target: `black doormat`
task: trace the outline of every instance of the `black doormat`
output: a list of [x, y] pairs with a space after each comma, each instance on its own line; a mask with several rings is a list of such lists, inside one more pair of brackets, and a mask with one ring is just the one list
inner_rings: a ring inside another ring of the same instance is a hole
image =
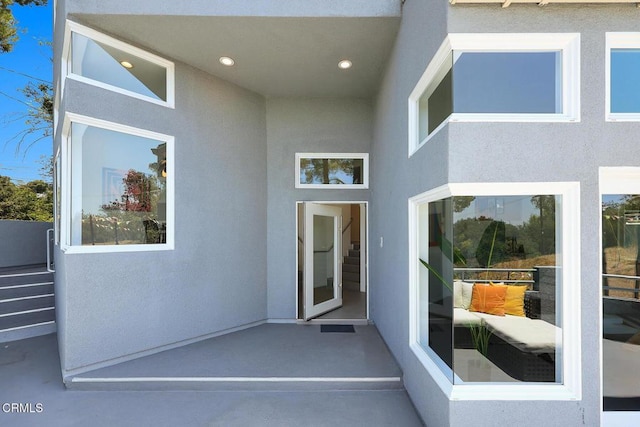
[[603, 409], [606, 411], [636, 411], [640, 410], [640, 397], [603, 397]]
[[344, 333], [354, 333], [355, 331], [354, 326], [352, 325], [334, 324], [322, 324], [320, 328], [321, 333], [329, 333], [333, 332]]

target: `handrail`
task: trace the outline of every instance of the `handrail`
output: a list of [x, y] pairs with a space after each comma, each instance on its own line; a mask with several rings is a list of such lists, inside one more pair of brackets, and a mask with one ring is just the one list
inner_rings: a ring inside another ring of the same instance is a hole
[[[602, 274], [603, 280], [603, 296], [610, 296], [609, 291], [617, 291], [628, 292], [633, 294], [635, 299], [640, 299], [640, 276], [625, 275], [604, 273]], [[632, 280], [636, 282], [635, 287], [633, 288], [625, 288], [614, 286], [609, 286], [607, 279], [610, 278], [615, 279]]]
[[[346, 227], [343, 228], [342, 232], [343, 236], [345, 233], [349, 228], [353, 222], [353, 218], [350, 218], [350, 220]], [[299, 243], [304, 245], [304, 241], [299, 235], [298, 237], [298, 241]], [[333, 250], [333, 244], [332, 246], [329, 250], [325, 251], [316, 251], [319, 252], [329, 252], [332, 248]]]
[[[52, 260], [51, 247], [51, 242], [54, 241], [54, 236], [53, 238], [52, 234], [54, 231], [53, 227], [52, 229], [47, 229], [46, 234], [46, 249], [47, 271], [50, 272], [55, 272], [55, 264]], [[54, 268], [51, 267], [53, 266]]]

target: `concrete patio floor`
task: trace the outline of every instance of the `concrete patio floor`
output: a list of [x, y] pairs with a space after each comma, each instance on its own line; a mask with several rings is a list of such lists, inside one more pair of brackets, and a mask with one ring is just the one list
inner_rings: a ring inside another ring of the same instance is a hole
[[[155, 389], [131, 387], [132, 391], [115, 388], [108, 391], [68, 390], [63, 386], [55, 334], [0, 344], [0, 425], [17, 426], [282, 426], [423, 426], [404, 388], [363, 386], [353, 390], [339, 389], [316, 389], [308, 383], [304, 390], [281, 386], [281, 391], [229, 390], [202, 389], [194, 390], [189, 387], [161, 385]], [[303, 346], [298, 344], [315, 340], [322, 342], [333, 341], [332, 348], [337, 349], [352, 337], [352, 344], [361, 343], [360, 348], [346, 350], [334, 362], [345, 356], [365, 355], [374, 348], [365, 346], [380, 339], [374, 326], [362, 327], [365, 333], [349, 334], [321, 334], [312, 329], [320, 326], [264, 325], [194, 344], [85, 374], [83, 378], [100, 378], [184, 375], [199, 375], [201, 368], [213, 375], [237, 375], [236, 369], [249, 367], [224, 359], [247, 344], [243, 337], [273, 336], [302, 333], [282, 353], [295, 357]], [[255, 367], [251, 375], [272, 375], [283, 373], [282, 369], [291, 368], [290, 376], [300, 375], [306, 365], [316, 375], [325, 373], [334, 376], [345, 370], [345, 365], [335, 372], [326, 368], [336, 363], [323, 364], [324, 368], [316, 367], [327, 353], [303, 363], [291, 364], [291, 360], [273, 360], [276, 345], [272, 350], [259, 353], [267, 366]], [[387, 355], [372, 357], [370, 366], [366, 359], [360, 360], [371, 369], [363, 369], [350, 375], [399, 374], [397, 366], [388, 363]], [[22, 404], [27, 413], [16, 413], [9, 410], [12, 403]], [[213, 356], [214, 362], [197, 367], [197, 362], [209, 360]], [[355, 369], [356, 364], [352, 362], [350, 369]]]

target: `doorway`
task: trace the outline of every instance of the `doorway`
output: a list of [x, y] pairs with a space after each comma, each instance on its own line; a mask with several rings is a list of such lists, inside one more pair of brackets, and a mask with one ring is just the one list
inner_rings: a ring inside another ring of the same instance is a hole
[[297, 276], [298, 280], [296, 288], [297, 302], [297, 319], [303, 321], [320, 321], [325, 322], [349, 320], [358, 320], [366, 322], [368, 315], [367, 226], [367, 202], [297, 202]]

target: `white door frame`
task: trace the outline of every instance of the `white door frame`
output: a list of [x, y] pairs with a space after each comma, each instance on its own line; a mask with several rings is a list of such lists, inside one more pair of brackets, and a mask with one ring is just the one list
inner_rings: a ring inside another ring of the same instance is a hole
[[[311, 200], [297, 200], [295, 203], [295, 246], [296, 250], [295, 275], [295, 293], [296, 299], [295, 314], [294, 319], [305, 322], [299, 316], [300, 309], [299, 298], [298, 274], [299, 268], [298, 247], [299, 243], [298, 224], [301, 219], [299, 216], [299, 205], [306, 203], [311, 203], [335, 205], [351, 205], [356, 204], [360, 205], [361, 246], [365, 251], [365, 256], [361, 258], [361, 292], [366, 292], [366, 319], [353, 319], [356, 320], [368, 320], [370, 311], [369, 284], [369, 202], [362, 200], [333, 201]], [[317, 319], [313, 319], [305, 323], [314, 322], [320, 322], [331, 323], [327, 320]], [[362, 241], [364, 235], [364, 244]]]

